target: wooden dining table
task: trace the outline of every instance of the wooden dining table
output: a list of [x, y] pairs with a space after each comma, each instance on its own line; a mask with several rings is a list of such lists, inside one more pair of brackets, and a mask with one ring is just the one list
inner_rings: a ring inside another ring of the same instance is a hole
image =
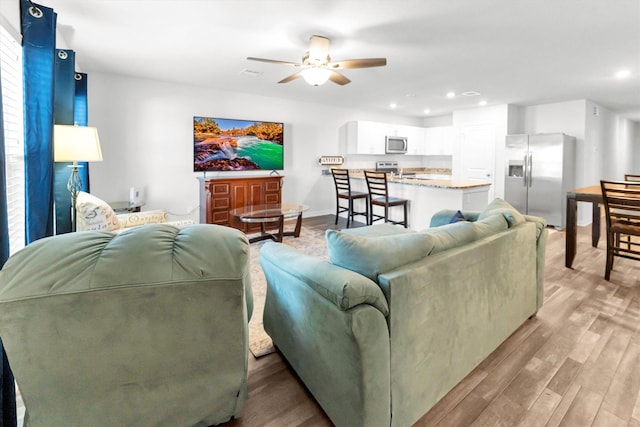
[[597, 247], [600, 236], [600, 222], [601, 216], [600, 205], [603, 201], [602, 192], [600, 185], [595, 185], [572, 190], [567, 192], [566, 209], [566, 241], [565, 264], [566, 268], [571, 268], [574, 259], [576, 254], [577, 238], [577, 202], [587, 202], [592, 204], [592, 246]]

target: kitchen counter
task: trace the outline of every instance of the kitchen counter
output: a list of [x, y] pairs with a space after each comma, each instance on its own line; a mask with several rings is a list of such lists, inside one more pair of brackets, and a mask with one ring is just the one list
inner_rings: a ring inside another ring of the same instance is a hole
[[[409, 228], [416, 230], [428, 229], [431, 217], [440, 210], [445, 209], [475, 211], [480, 211], [488, 205], [488, 194], [491, 183], [485, 182], [463, 181], [456, 181], [448, 179], [430, 179], [428, 174], [416, 174], [418, 175], [400, 178], [396, 176], [388, 179], [389, 196], [404, 198], [409, 200], [408, 210], [409, 222]], [[351, 170], [352, 190], [366, 192], [367, 188], [363, 172]], [[402, 220], [402, 209], [391, 208], [390, 213], [392, 220]], [[355, 207], [356, 210], [363, 210], [364, 205]]]
[[[394, 183], [410, 185], [429, 187], [448, 189], [463, 189], [489, 186], [492, 184], [488, 182], [464, 181], [456, 181], [448, 179], [419, 178], [414, 176], [409, 175], [401, 178], [397, 176], [387, 178], [389, 183]], [[351, 179], [357, 179], [364, 180], [364, 173], [355, 172], [350, 174]]]

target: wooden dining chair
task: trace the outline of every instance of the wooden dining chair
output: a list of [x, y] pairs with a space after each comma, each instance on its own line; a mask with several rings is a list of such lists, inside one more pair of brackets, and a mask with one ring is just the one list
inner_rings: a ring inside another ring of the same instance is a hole
[[640, 182], [640, 175], [630, 174], [625, 174], [625, 176], [624, 180], [627, 181]]
[[[389, 196], [387, 180], [387, 173], [379, 171], [365, 171], [364, 172], [369, 194], [369, 226], [375, 221], [384, 219], [385, 222], [389, 222], [398, 225], [402, 225], [408, 229], [408, 204], [409, 200], [401, 198]], [[389, 209], [395, 206], [403, 206], [404, 212], [404, 221], [394, 221], [389, 218]], [[374, 206], [379, 206], [384, 208], [384, 215], [374, 214]]]
[[606, 221], [607, 243], [607, 253], [605, 275], [605, 279], [609, 280], [615, 256], [640, 261], [640, 181], [613, 181], [601, 180], [601, 185]]
[[[354, 221], [354, 216], [359, 215], [365, 216], [367, 223], [369, 219], [369, 212], [368, 193], [364, 192], [354, 191], [351, 188], [351, 183], [348, 169], [342, 169], [332, 168], [331, 171], [333, 176], [336, 192], [336, 215], [335, 224], [338, 224], [339, 214], [343, 212], [347, 212], [347, 228], [351, 227], [349, 222]], [[354, 211], [354, 200], [358, 200], [362, 198], [365, 202], [365, 211]], [[347, 206], [340, 206], [340, 200], [347, 200]]]

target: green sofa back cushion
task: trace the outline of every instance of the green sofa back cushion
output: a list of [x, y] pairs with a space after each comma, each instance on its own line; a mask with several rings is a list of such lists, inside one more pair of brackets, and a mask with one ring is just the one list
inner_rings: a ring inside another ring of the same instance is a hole
[[405, 233], [376, 237], [369, 237], [333, 230], [326, 230], [326, 237], [329, 259], [334, 264], [361, 274], [376, 282], [378, 275], [427, 256], [432, 250], [434, 245], [431, 239], [423, 233]]
[[478, 220], [481, 220], [487, 217], [496, 213], [502, 214], [507, 221], [510, 227], [512, 227], [524, 223], [526, 220], [524, 216], [514, 208], [514, 207], [504, 200], [499, 198], [496, 198], [482, 211], [478, 217]]
[[410, 234], [416, 232], [398, 225], [396, 225], [389, 223], [380, 223], [367, 226], [347, 229], [339, 230], [344, 233], [366, 237], [379, 237], [403, 234]]
[[470, 243], [488, 236], [508, 229], [508, 224], [504, 216], [500, 213], [495, 213], [475, 222], [460, 221], [425, 230], [420, 232], [431, 237], [434, 244], [433, 250], [429, 254], [435, 254], [441, 252]]

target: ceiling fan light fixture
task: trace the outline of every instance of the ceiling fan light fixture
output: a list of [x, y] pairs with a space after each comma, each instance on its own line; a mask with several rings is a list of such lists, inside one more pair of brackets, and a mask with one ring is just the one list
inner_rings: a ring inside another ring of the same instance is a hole
[[307, 83], [313, 86], [319, 86], [325, 83], [329, 78], [331, 74], [331, 70], [323, 68], [311, 67], [312, 68], [307, 68], [301, 71], [301, 75]]

